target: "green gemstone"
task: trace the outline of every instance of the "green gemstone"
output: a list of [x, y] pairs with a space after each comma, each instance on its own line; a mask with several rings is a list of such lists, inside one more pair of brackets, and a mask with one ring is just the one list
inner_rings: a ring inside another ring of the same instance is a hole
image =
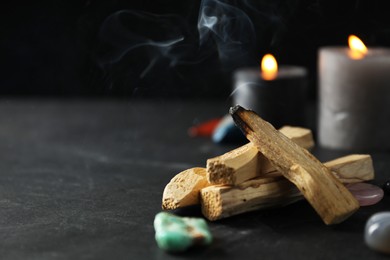
[[212, 243], [212, 237], [205, 220], [201, 218], [195, 218], [181, 217], [165, 212], [159, 212], [155, 217], [154, 222], [155, 234], [155, 238], [159, 247], [160, 248], [167, 251], [178, 252], [187, 250], [190, 247], [194, 245], [207, 245]]

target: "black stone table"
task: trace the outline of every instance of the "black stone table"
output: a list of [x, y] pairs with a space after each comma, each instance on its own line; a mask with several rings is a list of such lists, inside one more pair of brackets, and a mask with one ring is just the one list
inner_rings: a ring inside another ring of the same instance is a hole
[[[143, 101], [117, 100], [90, 100], [8, 99], [2, 98], [0, 105], [0, 259], [212, 259], [386, 259], [384, 255], [373, 252], [364, 245], [363, 230], [367, 218], [377, 211], [390, 210], [389, 196], [375, 206], [362, 208], [346, 222], [336, 226], [326, 227], [307, 202], [302, 201], [284, 208], [244, 214], [209, 224], [215, 240], [211, 246], [190, 251], [183, 254], [168, 254], [158, 249], [154, 240], [153, 218], [160, 209], [163, 188], [176, 173], [194, 166], [204, 166], [206, 159], [223, 153], [235, 147], [216, 145], [206, 138], [188, 138], [187, 128], [197, 122], [225, 115], [229, 106], [228, 102], [205, 101], [177, 101], [157, 100]], [[373, 154], [377, 177], [374, 183], [380, 184], [390, 177], [390, 154]], [[318, 150], [314, 151], [321, 160], [333, 159], [346, 153]], [[199, 209], [195, 207], [175, 212], [179, 214], [200, 216]]]

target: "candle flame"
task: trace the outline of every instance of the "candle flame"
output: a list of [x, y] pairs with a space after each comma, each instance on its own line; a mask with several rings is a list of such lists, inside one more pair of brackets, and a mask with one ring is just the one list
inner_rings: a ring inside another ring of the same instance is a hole
[[349, 48], [350, 48], [349, 55], [352, 59], [363, 59], [367, 52], [367, 48], [365, 45], [358, 37], [354, 35], [350, 35], [348, 38]]
[[277, 62], [274, 56], [270, 54], [266, 54], [263, 58], [261, 62], [261, 70], [263, 79], [268, 80], [272, 80], [276, 78], [278, 70], [278, 67]]

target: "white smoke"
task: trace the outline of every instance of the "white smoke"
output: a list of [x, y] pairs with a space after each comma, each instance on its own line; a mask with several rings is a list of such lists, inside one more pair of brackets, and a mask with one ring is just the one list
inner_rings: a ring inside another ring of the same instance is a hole
[[221, 63], [227, 65], [233, 65], [239, 63], [240, 60], [247, 62], [250, 55], [253, 55], [253, 49], [256, 42], [256, 33], [252, 21], [246, 13], [240, 9], [228, 3], [228, 1], [208, 0], [203, 0], [200, 7], [198, 22], [199, 37], [200, 47], [204, 46], [208, 44], [210, 40], [215, 42]]

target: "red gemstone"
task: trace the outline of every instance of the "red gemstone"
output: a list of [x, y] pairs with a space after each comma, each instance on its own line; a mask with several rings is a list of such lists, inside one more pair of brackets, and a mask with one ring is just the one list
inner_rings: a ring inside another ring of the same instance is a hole
[[214, 119], [204, 122], [192, 127], [188, 130], [188, 134], [192, 137], [202, 136], [206, 137], [210, 137], [213, 133], [214, 129], [217, 127], [221, 120], [219, 117], [218, 119]]

